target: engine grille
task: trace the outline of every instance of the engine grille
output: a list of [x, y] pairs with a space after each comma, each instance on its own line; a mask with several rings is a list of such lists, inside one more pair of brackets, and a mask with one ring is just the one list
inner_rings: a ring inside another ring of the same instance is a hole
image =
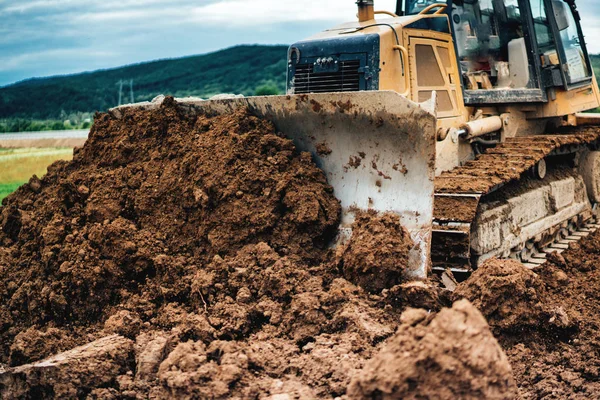
[[313, 68], [313, 64], [297, 64], [294, 77], [294, 93], [298, 94], [315, 93], [356, 91], [360, 90], [361, 75], [359, 71], [360, 67], [360, 60], [348, 60], [346, 61], [340, 61], [339, 71], [335, 72], [318, 73], [314, 73]]

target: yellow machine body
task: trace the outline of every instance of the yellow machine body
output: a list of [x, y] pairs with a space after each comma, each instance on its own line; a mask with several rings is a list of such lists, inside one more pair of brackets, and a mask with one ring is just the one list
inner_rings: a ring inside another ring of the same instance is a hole
[[[592, 72], [590, 81], [569, 90], [563, 87], [553, 87], [544, 93], [544, 100], [533, 101], [525, 94], [520, 101], [503, 102], [503, 95], [512, 91], [512, 87], [492, 88], [498, 94], [496, 103], [469, 105], [465, 104], [463, 83], [464, 75], [460, 68], [449, 14], [446, 12], [447, 4], [441, 3], [428, 4], [423, 13], [399, 17], [388, 11], [374, 11], [372, 2], [365, 2], [364, 6], [359, 5], [358, 21], [345, 23], [310, 37], [306, 41], [324, 42], [375, 34], [379, 36], [379, 74], [378, 91], [393, 90], [417, 104], [430, 100], [433, 92], [437, 92], [437, 135], [438, 139], [436, 169], [437, 174], [454, 168], [473, 158], [473, 153], [470, 142], [458, 139], [458, 134], [473, 121], [484, 127], [483, 133], [501, 132], [502, 137], [509, 137], [542, 134], [548, 126], [577, 125], [576, 113], [600, 107], [600, 92]], [[493, 121], [484, 121], [491, 116], [502, 116], [503, 129], [494, 129]], [[477, 76], [477, 83], [484, 87], [489, 83], [489, 77]], [[544, 57], [552, 63], [558, 64], [556, 50], [553, 55]], [[447, 32], [440, 32], [440, 26], [445, 26]], [[292, 86], [290, 93], [297, 93]]]

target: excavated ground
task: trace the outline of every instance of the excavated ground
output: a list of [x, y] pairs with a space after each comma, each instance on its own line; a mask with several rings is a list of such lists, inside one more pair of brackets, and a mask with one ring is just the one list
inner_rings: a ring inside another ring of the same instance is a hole
[[[109, 114], [98, 115], [86, 146], [76, 152], [73, 161], [55, 163], [43, 179], [34, 178], [4, 201], [0, 216], [0, 360], [10, 371], [0, 375], [0, 398], [44, 397], [138, 398], [253, 398], [282, 393], [303, 393], [304, 397], [336, 397], [345, 393], [352, 377], [361, 369], [380, 343], [394, 333], [404, 307], [396, 305], [412, 291], [438, 310], [447, 297], [425, 287], [402, 286], [402, 275], [412, 243], [401, 226], [388, 215], [360, 217], [355, 229], [362, 236], [389, 247], [386, 252], [351, 241], [336, 254], [327, 248], [339, 224], [340, 206], [322, 172], [314, 164], [309, 153], [297, 153], [292, 142], [279, 135], [271, 124], [243, 111], [220, 117], [186, 115], [172, 99], [166, 99], [158, 111], [126, 111], [122, 119]], [[390, 271], [382, 280], [375, 270], [361, 267], [360, 262], [376, 259]], [[85, 344], [41, 368], [26, 365]], [[72, 377], [62, 383], [58, 376]], [[386, 235], [386, 229], [401, 236]]]
[[526, 399], [585, 399], [598, 398], [600, 391], [600, 322], [598, 316], [600, 308], [600, 231], [574, 245], [562, 255], [553, 254], [548, 262], [535, 274], [513, 261], [492, 261], [482, 267], [467, 281], [459, 285], [454, 298], [468, 298], [486, 317], [491, 328], [510, 360], [521, 398]]
[[155, 111], [126, 111], [122, 117], [99, 113], [88, 141], [70, 163], [57, 162], [41, 180], [36, 177], [3, 202], [0, 220], [0, 398], [168, 399], [173, 398], [303, 399], [322, 398], [367, 399], [438, 399], [591, 398], [600, 391], [597, 316], [600, 281], [598, 269], [600, 234], [588, 238], [535, 274], [514, 262], [490, 261], [452, 293], [434, 282], [404, 282], [403, 274], [413, 242], [394, 216], [359, 212], [349, 241], [335, 251], [328, 249], [340, 218], [340, 205], [322, 173], [307, 154], [301, 153], [270, 124], [242, 110], [226, 116], [189, 116], [170, 97]]

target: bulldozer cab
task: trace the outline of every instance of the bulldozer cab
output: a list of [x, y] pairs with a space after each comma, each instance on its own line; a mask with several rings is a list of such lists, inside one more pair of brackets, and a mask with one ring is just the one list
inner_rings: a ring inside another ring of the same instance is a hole
[[574, 0], [450, 0], [446, 2], [437, 0], [405, 0], [402, 13], [408, 15], [427, 13], [438, 13], [445, 7], [444, 13], [448, 15], [452, 29], [462, 80], [465, 105], [548, 102], [556, 89], [570, 90], [592, 84], [592, 68], [585, 44]]

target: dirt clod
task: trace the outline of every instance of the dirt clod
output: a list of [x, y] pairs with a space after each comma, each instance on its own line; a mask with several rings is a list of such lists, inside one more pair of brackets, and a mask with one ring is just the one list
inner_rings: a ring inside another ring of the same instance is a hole
[[115, 377], [128, 371], [130, 367], [133, 344], [130, 340], [117, 335], [113, 335], [74, 349], [43, 361], [36, 363], [24, 365], [0, 374], [0, 398], [8, 400], [18, 399], [49, 398], [71, 399], [82, 398], [93, 389], [111, 384]]
[[455, 298], [465, 298], [472, 302], [485, 316], [495, 333], [517, 333], [530, 330], [543, 329], [557, 322], [556, 320], [551, 321], [552, 315], [558, 310], [559, 306], [553, 304], [548, 296], [543, 281], [533, 272], [529, 270], [517, 261], [493, 259], [485, 263], [473, 274], [469, 280], [459, 285], [454, 294]]
[[327, 143], [328, 142], [321, 142], [316, 145], [316, 150], [319, 155], [326, 156], [331, 154], [332, 152], [332, 150]]
[[349, 399], [411, 399], [434, 398], [451, 399], [455, 398], [468, 399], [516, 399], [517, 389], [508, 359], [492, 335], [484, 318], [469, 302], [464, 300], [458, 302], [450, 309], [443, 309], [433, 320], [424, 319], [423, 311], [411, 312], [414, 316], [402, 318], [406, 323], [400, 326], [397, 334], [390, 338], [387, 343], [366, 365], [362, 371], [353, 378], [348, 393]]
[[373, 212], [358, 212], [352, 228], [352, 236], [345, 245], [338, 250], [338, 258], [345, 277], [356, 284], [371, 292], [377, 292], [395, 285], [401, 282], [404, 272], [408, 266], [409, 252], [414, 246], [409, 234], [401, 225], [398, 216], [391, 213], [380, 215]]

